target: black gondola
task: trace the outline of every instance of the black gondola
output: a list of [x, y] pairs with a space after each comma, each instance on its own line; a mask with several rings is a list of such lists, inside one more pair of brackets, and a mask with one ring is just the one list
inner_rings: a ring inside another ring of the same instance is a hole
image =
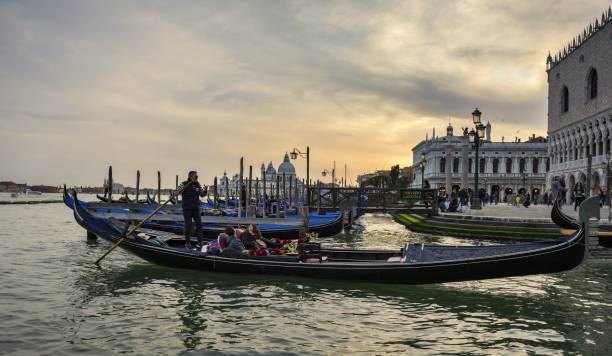
[[[238, 258], [229, 258], [209, 255], [184, 249], [180, 237], [162, 240], [154, 238], [154, 233], [148, 230], [136, 231], [137, 235], [123, 241], [121, 247], [148, 261], [163, 265], [215, 272], [275, 274], [323, 278], [415, 284], [435, 283], [561, 272], [574, 268], [583, 261], [585, 252], [585, 233], [583, 228], [572, 235], [558, 240], [509, 245], [476, 247], [454, 246], [412, 245], [398, 251], [348, 250], [302, 249], [299, 256], [245, 256]], [[74, 204], [74, 214], [76, 221], [90, 233], [112, 242], [118, 241], [127, 229], [127, 224], [109, 219], [97, 218], [79, 204]], [[72, 197], [77, 201], [75, 192]]]
[[563, 229], [576, 230], [580, 228], [580, 223], [574, 219], [562, 213], [561, 208], [561, 200], [558, 196], [554, 203], [551, 212], [551, 220], [557, 225]]
[[[315, 233], [320, 237], [332, 237], [342, 232], [343, 226], [343, 217], [340, 213], [337, 218], [329, 222], [308, 227], [310, 233]], [[267, 238], [294, 239], [299, 238], [301, 233], [299, 227], [290, 227], [269, 229], [261, 228], [262, 235]], [[183, 234], [184, 229], [182, 224], [158, 222], [152, 222], [144, 224], [144, 227], [151, 229], [178, 234]], [[205, 239], [217, 237], [219, 233], [223, 232], [224, 228], [223, 226], [208, 226], [204, 225], [201, 230], [202, 235]], [[195, 231], [193, 234], [195, 238]]]

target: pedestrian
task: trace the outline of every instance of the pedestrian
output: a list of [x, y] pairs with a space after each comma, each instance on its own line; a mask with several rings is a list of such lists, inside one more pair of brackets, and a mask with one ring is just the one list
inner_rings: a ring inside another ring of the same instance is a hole
[[202, 242], [201, 203], [199, 198], [205, 196], [207, 187], [206, 186], [202, 187], [198, 181], [198, 175], [196, 171], [190, 171], [188, 174], [188, 180], [182, 182], [178, 189], [178, 190], [182, 190], [182, 206], [184, 221], [185, 249], [191, 249], [191, 235], [194, 222], [195, 224], [195, 231], [198, 243], [198, 248], [201, 247]]
[[576, 211], [577, 209], [585, 198], [585, 193], [584, 188], [581, 182], [577, 182], [574, 187], [573, 193], [574, 199], [574, 210]]

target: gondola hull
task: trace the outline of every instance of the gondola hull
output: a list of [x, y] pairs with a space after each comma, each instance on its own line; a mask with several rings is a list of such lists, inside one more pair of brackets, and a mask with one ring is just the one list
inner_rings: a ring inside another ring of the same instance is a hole
[[[558, 272], [569, 270], [579, 265], [585, 256], [584, 231], [580, 230], [570, 237], [562, 240], [510, 246], [472, 247], [459, 247], [427, 246], [419, 250], [430, 252], [431, 258], [412, 262], [412, 258], [418, 258], [419, 248], [395, 251], [321, 250], [321, 256], [326, 258], [324, 262], [300, 261], [297, 257], [281, 256], [256, 257], [246, 255], [240, 258], [229, 258], [209, 255], [178, 248], [157, 246], [140, 238], [125, 239], [121, 247], [148, 261], [163, 265], [212, 272], [271, 274], [320, 278], [412, 284], [422, 284], [485, 279]], [[125, 230], [118, 223], [95, 217], [79, 204], [75, 204], [74, 215], [77, 222], [91, 233], [112, 242], [116, 242]], [[408, 259], [404, 262], [389, 262], [389, 258], [396, 258], [403, 255]], [[461, 258], [448, 258], [451, 254], [455, 256], [470, 256]]]

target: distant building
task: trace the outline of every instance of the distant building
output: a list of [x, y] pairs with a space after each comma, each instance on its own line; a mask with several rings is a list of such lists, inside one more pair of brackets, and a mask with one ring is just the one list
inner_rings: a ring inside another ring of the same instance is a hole
[[378, 170], [378, 171], [372, 173], [368, 173], [360, 175], [357, 176], [357, 182], [359, 186], [361, 186], [366, 182], [371, 179], [376, 177], [388, 175], [389, 171], [382, 170]]
[[[590, 187], [590, 194], [597, 194], [599, 189], [608, 187], [606, 170], [607, 156], [611, 151], [612, 121], [612, 12], [609, 8], [604, 14], [580, 33], [565, 47], [554, 56], [549, 54], [547, 58], [548, 92], [548, 133], [550, 138], [548, 148], [551, 159], [551, 169], [546, 180], [549, 188], [554, 178], [564, 178], [570, 194], [576, 182], [582, 182], [585, 188]], [[591, 174], [587, 177], [588, 157], [591, 157]]]
[[[547, 172], [550, 164], [547, 154], [546, 138], [533, 136], [524, 143], [517, 139], [513, 142], [491, 142], [491, 124], [487, 122], [486, 136], [479, 150], [479, 188], [502, 201], [507, 195], [525, 191], [536, 195], [543, 191]], [[435, 188], [441, 191], [457, 191], [466, 187], [470, 192], [474, 188], [475, 152], [465, 135], [454, 136], [452, 127], [449, 123], [446, 136], [435, 137], [435, 129], [431, 139], [427, 138], [413, 148], [413, 179], [411, 187], [416, 188], [424, 187]], [[424, 178], [421, 164], [423, 156], [425, 158], [424, 167]]]
[[[286, 153], [277, 170], [274, 167], [273, 163], [269, 162], [267, 166], [262, 162], [259, 172], [254, 171], [253, 181], [251, 184], [252, 194], [255, 195], [256, 185], [258, 183], [257, 190], [262, 194], [264, 186], [264, 175], [265, 177], [265, 187], [268, 196], [274, 196], [276, 192], [277, 181], [279, 185], [279, 192], [282, 191], [283, 177], [285, 182], [285, 189], [294, 188], [297, 186], [300, 190], [302, 186], [301, 180], [297, 178], [295, 167], [290, 161], [288, 153]], [[239, 189], [239, 174], [235, 174], [230, 178], [225, 171], [219, 182], [219, 196], [223, 197], [227, 195], [236, 197], [236, 193]], [[245, 187], [248, 187], [248, 172], [243, 177]]]
[[18, 192], [18, 186], [15, 182], [9, 181], [3, 181], [1, 182], [0, 183], [0, 192]]
[[39, 185], [33, 185], [35, 186], [31, 186], [28, 188], [34, 191], [38, 191], [44, 193], [59, 193], [60, 191], [59, 187], [55, 186]]

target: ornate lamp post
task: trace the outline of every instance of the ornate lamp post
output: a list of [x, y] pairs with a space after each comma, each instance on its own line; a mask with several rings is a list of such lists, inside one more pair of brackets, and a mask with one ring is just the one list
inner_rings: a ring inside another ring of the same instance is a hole
[[484, 137], [485, 131], [485, 126], [481, 122], [481, 116], [482, 114], [477, 107], [472, 114], [473, 119], [474, 127], [469, 133], [470, 140], [473, 144], [475, 151], [475, 171], [474, 175], [475, 179], [474, 182], [473, 203], [471, 208], [476, 209], [481, 209], [481, 204], [479, 196], [479, 190], [478, 186], [479, 180], [479, 148], [482, 143]]
[[310, 201], [310, 181], [309, 177], [310, 161], [310, 150], [308, 145], [305, 153], [301, 152], [299, 149], [295, 148], [293, 150], [290, 154], [291, 159], [295, 160], [299, 157], [305, 157], [306, 159], [306, 190], [307, 194], [306, 199], [306, 206], [308, 206]]

